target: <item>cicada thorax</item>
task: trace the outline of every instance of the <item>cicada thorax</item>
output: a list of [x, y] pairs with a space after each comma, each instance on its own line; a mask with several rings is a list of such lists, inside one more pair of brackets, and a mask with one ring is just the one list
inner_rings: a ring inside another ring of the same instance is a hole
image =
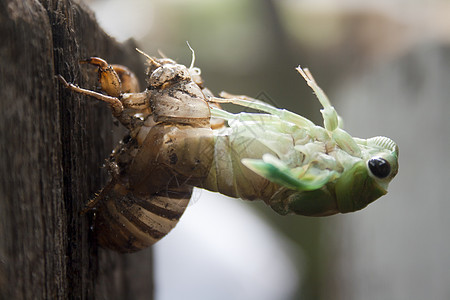
[[214, 139], [210, 124], [210, 110], [200, 87], [191, 80], [187, 68], [176, 64], [166, 63], [155, 69], [149, 75], [147, 91], [147, 101], [151, 107], [151, 114], [146, 116], [136, 127], [131, 130], [132, 136], [123, 141], [114, 151], [108, 162], [112, 179], [102, 191], [97, 205], [96, 222], [99, 243], [103, 246], [122, 252], [133, 252], [148, 247], [166, 235], [177, 223], [187, 206], [192, 193], [192, 186], [199, 185], [208, 174], [213, 158]]

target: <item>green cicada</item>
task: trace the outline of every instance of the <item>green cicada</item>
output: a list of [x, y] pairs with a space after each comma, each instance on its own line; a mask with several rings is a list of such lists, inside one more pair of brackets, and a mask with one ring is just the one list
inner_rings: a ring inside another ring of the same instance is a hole
[[[306, 118], [255, 99], [223, 93], [217, 98], [204, 87], [199, 68], [187, 67], [167, 58], [156, 59], [144, 54], [148, 58], [147, 88], [141, 93], [134, 75], [123, 66], [109, 65], [104, 60], [95, 57], [82, 61], [98, 66], [102, 93], [80, 88], [60, 78], [64, 85], [73, 91], [94, 97], [109, 104], [115, 117], [129, 129], [129, 134], [114, 150], [106, 164], [112, 177], [95, 199], [88, 203], [88, 209], [96, 208], [96, 224], [100, 245], [124, 252], [133, 252], [153, 244], [169, 232], [176, 224], [187, 206], [194, 186], [203, 188], [233, 197], [251, 200], [261, 199], [280, 214], [296, 214], [312, 216], [322, 216], [355, 211], [363, 208], [387, 192], [388, 185], [398, 171], [398, 147], [391, 139], [384, 137], [364, 139], [354, 138], [342, 129], [340, 118], [307, 69], [296, 68], [314, 91], [323, 107], [324, 128], [316, 125]], [[230, 113], [220, 108], [218, 103], [227, 102], [255, 109], [263, 113]]]
[[[223, 169], [232, 169], [233, 185], [225, 188], [210, 182], [220, 181], [214, 178], [207, 177], [205, 188], [243, 199], [262, 199], [276, 211], [281, 214], [292, 213], [311, 216], [323, 216], [360, 210], [387, 192], [388, 184], [398, 172], [398, 146], [388, 137], [377, 137], [366, 139], [354, 138], [342, 129], [341, 119], [323, 91], [317, 84], [308, 69], [297, 67], [297, 71], [301, 74], [315, 93], [323, 107], [321, 111], [324, 121], [324, 127], [317, 126], [308, 119], [288, 111], [276, 108], [260, 101], [246, 97], [237, 97], [222, 93], [227, 99], [214, 99], [218, 102], [229, 102], [262, 111], [268, 114], [243, 113], [232, 114], [216, 108], [212, 108], [212, 116], [228, 120], [229, 127], [216, 131], [216, 152], [230, 155], [215, 155], [219, 160], [216, 172], [220, 174]], [[221, 149], [218, 145], [227, 144], [228, 149]]]

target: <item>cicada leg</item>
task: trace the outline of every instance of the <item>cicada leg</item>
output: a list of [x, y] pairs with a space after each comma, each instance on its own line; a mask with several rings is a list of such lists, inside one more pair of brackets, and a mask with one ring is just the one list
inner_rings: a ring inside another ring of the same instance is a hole
[[265, 102], [255, 98], [250, 97], [246, 95], [236, 95], [223, 91], [219, 93], [220, 97], [227, 99], [239, 99], [243, 100], [250, 101], [253, 103], [258, 103], [262, 104], [266, 107], [270, 107], [274, 109], [278, 109], [276, 107], [269, 104]]
[[96, 57], [92, 57], [85, 60], [81, 60], [80, 63], [86, 63], [94, 65], [98, 67], [98, 80], [102, 90], [108, 95], [114, 97], [119, 98], [123, 104], [124, 108], [141, 109], [149, 108], [148, 100], [146, 102], [147, 94], [145, 93], [139, 93], [139, 83], [135, 74], [125, 66], [116, 64], [110, 65], [103, 59]]
[[96, 207], [98, 203], [108, 195], [115, 184], [115, 180], [111, 179], [101, 191], [97, 193], [96, 194], [94, 198], [89, 200], [89, 202], [85, 204], [85, 206], [81, 213], [83, 215], [85, 214]]
[[313, 122], [301, 116], [284, 109], [279, 109], [275, 107], [260, 100], [255, 99], [245, 96], [245, 98], [242, 96], [236, 96], [226, 93], [221, 93], [221, 96], [225, 95], [225, 97], [232, 97], [230, 98], [223, 98], [213, 97], [209, 98], [209, 101], [215, 103], [230, 103], [266, 112], [270, 114], [275, 115], [286, 121], [291, 122], [301, 127], [305, 127], [309, 128], [315, 126]]
[[98, 67], [98, 79], [102, 90], [107, 94], [111, 96], [118, 97], [123, 93], [135, 93], [139, 91], [139, 83], [135, 74], [126, 67], [122, 65], [118, 65], [116, 64], [110, 65], [104, 60], [100, 58], [96, 57], [91, 57], [84, 60], [80, 60], [80, 63], [84, 64], [85, 63], [93, 65]]
[[[323, 107], [321, 111], [324, 119], [324, 127], [333, 137], [337, 144], [343, 149], [354, 156], [359, 156], [361, 152], [360, 148], [350, 135], [341, 128], [342, 124], [340, 118], [324, 92], [317, 84], [312, 75], [308, 69], [303, 69], [299, 66], [297, 70], [304, 78], [308, 85], [312, 88]], [[226, 103], [230, 103], [263, 111], [280, 117], [280, 119], [294, 123], [300, 127], [313, 129], [311, 133], [313, 135], [318, 133], [322, 134], [322, 130], [318, 130], [312, 122], [301, 116], [283, 109], [279, 109], [261, 101], [247, 96], [237, 96], [226, 93], [221, 93], [221, 96], [226, 98], [210, 98], [210, 102]]]
[[97, 99], [98, 100], [108, 103], [113, 111], [113, 115], [117, 118], [119, 118], [122, 113], [124, 109], [124, 108], [121, 101], [117, 97], [105, 95], [100, 93], [82, 88], [79, 87], [71, 83], [69, 83], [60, 75], [58, 75], [59, 80], [62, 82], [65, 87], [75, 92], [93, 97]]
[[64, 85], [67, 88], [78, 93], [93, 97], [98, 100], [108, 103], [112, 110], [114, 115], [123, 125], [132, 130], [134, 125], [133, 120], [132, 113], [124, 113], [124, 109], [129, 109], [136, 110], [145, 114], [151, 113], [150, 106], [148, 100], [148, 96], [146, 92], [138, 93], [139, 85], [136, 76], [126, 67], [119, 65], [110, 65], [103, 59], [96, 57], [92, 57], [79, 62], [90, 64], [98, 67], [98, 79], [102, 90], [105, 94], [78, 87], [72, 83], [68, 83], [61, 75], [58, 75], [59, 79]]
[[311, 168], [313, 164], [308, 164], [301, 168], [291, 168], [281, 160], [274, 156], [269, 154], [264, 154], [261, 161], [261, 159], [242, 159], [242, 163], [250, 169], [261, 176], [271, 181], [292, 189], [303, 191], [309, 191], [319, 189], [331, 180], [337, 177], [337, 173], [335, 171], [315, 169]]
[[113, 97], [119, 97], [122, 92], [122, 84], [118, 74], [115, 71], [112, 66], [108, 64], [105, 60], [97, 57], [91, 57], [84, 60], [80, 60], [80, 63], [84, 64], [85, 63], [97, 66], [98, 68], [98, 80], [101, 86], [101, 89], [107, 94]]
[[[111, 192], [112, 188], [120, 181], [120, 169], [117, 163], [111, 161], [111, 159], [107, 159], [105, 165], [105, 166], [111, 176], [111, 177], [107, 184], [97, 193], [93, 199], [91, 199], [86, 203], [84, 208], [81, 213], [82, 215], [95, 208], [100, 201], [108, 197]], [[122, 143], [120, 143], [118, 147], [116, 147], [115, 151], [120, 151]]]
[[348, 153], [359, 158], [361, 151], [355, 140], [352, 137], [352, 136], [342, 129], [342, 123], [341, 119], [327, 97], [323, 90], [319, 87], [311, 73], [307, 68], [303, 69], [299, 66], [296, 69], [302, 76], [314, 92], [316, 95], [323, 108], [321, 112], [323, 116], [325, 129], [330, 132], [333, 138], [340, 147]]
[[137, 78], [135, 74], [126, 67], [121, 65], [113, 64], [111, 66], [116, 73], [118, 75], [121, 82], [121, 92], [124, 93], [136, 93], [140, 91], [139, 83]]
[[314, 92], [319, 101], [323, 107], [323, 110], [321, 110], [324, 120], [324, 126], [328, 131], [332, 131], [339, 127], [339, 120], [340, 118], [324, 92], [317, 84], [309, 69], [305, 68], [304, 69], [299, 66], [296, 69], [302, 76]]

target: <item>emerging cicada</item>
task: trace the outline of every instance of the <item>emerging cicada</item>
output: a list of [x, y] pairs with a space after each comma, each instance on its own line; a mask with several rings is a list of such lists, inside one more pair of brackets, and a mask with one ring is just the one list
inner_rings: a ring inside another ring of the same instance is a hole
[[[109, 104], [115, 117], [131, 132], [111, 154], [107, 164], [111, 178], [99, 195], [87, 205], [97, 210], [96, 224], [100, 245], [122, 252], [134, 252], [153, 244], [164, 236], [175, 226], [188, 204], [194, 185], [233, 197], [251, 200], [260, 199], [282, 215], [290, 213], [312, 216], [323, 216], [360, 210], [387, 192], [388, 184], [398, 172], [398, 146], [390, 139], [382, 136], [366, 139], [353, 138], [341, 128], [340, 118], [326, 96], [307, 69], [296, 68], [314, 91], [323, 107], [324, 127], [317, 126], [306, 118], [255, 99], [223, 93], [216, 98], [203, 85], [198, 68], [183, 66], [168, 58], [157, 59], [144, 54], [148, 58], [147, 89], [138, 93], [134, 75], [123, 66], [111, 66], [98, 57], [83, 61], [99, 66], [99, 78], [104, 94], [80, 88], [60, 78], [66, 87], [76, 92], [94, 97]], [[227, 102], [255, 109], [264, 113], [229, 113], [215, 104]]]

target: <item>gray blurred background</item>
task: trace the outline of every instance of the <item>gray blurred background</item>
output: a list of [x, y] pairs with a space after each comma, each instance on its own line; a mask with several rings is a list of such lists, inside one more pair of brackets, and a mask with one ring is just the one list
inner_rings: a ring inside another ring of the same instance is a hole
[[[386, 135], [398, 143], [400, 150], [400, 170], [390, 187], [389, 193], [360, 212], [318, 219], [298, 216], [281, 217], [260, 203], [250, 203], [232, 199], [225, 202], [242, 202], [246, 209], [255, 209], [258, 219], [263, 216], [276, 237], [268, 242], [279, 244], [281, 252], [263, 260], [266, 264], [275, 266], [247, 276], [271, 278], [271, 271], [278, 263], [286, 265], [286, 278], [280, 275], [273, 278], [291, 281], [288, 285], [277, 284], [280, 288], [279, 295], [271, 299], [450, 299], [450, 199], [446, 186], [449, 182], [450, 154], [450, 0], [365, 0], [298, 0], [260, 1], [252, 0], [206, 1], [157, 0], [109, 1], [87, 1], [106, 32], [120, 40], [135, 38], [143, 51], [156, 56], [158, 50], [188, 66], [192, 56], [184, 41], [189, 41], [196, 52], [196, 66], [201, 68], [207, 86], [215, 93], [223, 91], [259, 97], [307, 117], [318, 124], [322, 123], [319, 104], [294, 68], [298, 64], [309, 67], [345, 122], [345, 129], [353, 135], [365, 138], [378, 135]], [[219, 278], [219, 285], [207, 284], [195, 276], [196, 267], [185, 266], [173, 257], [162, 258], [159, 253], [169, 253], [168, 248], [156, 248], [156, 299], [175, 299], [165, 289], [177, 290], [179, 283], [166, 281], [183, 273], [183, 284], [193, 288], [189, 291], [180, 288], [181, 299], [207, 299], [204, 290], [227, 284], [226, 278], [213, 269], [208, 279]], [[190, 218], [189, 211], [200, 211], [201, 202], [213, 202], [203, 198], [190, 206], [183, 218], [199, 223], [196, 229], [214, 227], [214, 217], [204, 224], [200, 213]], [[175, 256], [184, 251], [187, 244], [177, 246], [170, 244]], [[225, 210], [217, 209], [216, 216], [235, 221]], [[255, 296], [226, 296], [224, 299], [262, 299]], [[268, 246], [254, 242], [254, 255]], [[184, 222], [180, 222], [173, 234], [181, 233]], [[170, 275], [158, 277], [160, 268]], [[263, 289], [263, 284], [253, 286], [250, 290]], [[199, 270], [203, 267], [201, 260], [196, 263]], [[239, 259], [239, 252], [232, 257]], [[245, 226], [237, 231], [245, 232]]]

